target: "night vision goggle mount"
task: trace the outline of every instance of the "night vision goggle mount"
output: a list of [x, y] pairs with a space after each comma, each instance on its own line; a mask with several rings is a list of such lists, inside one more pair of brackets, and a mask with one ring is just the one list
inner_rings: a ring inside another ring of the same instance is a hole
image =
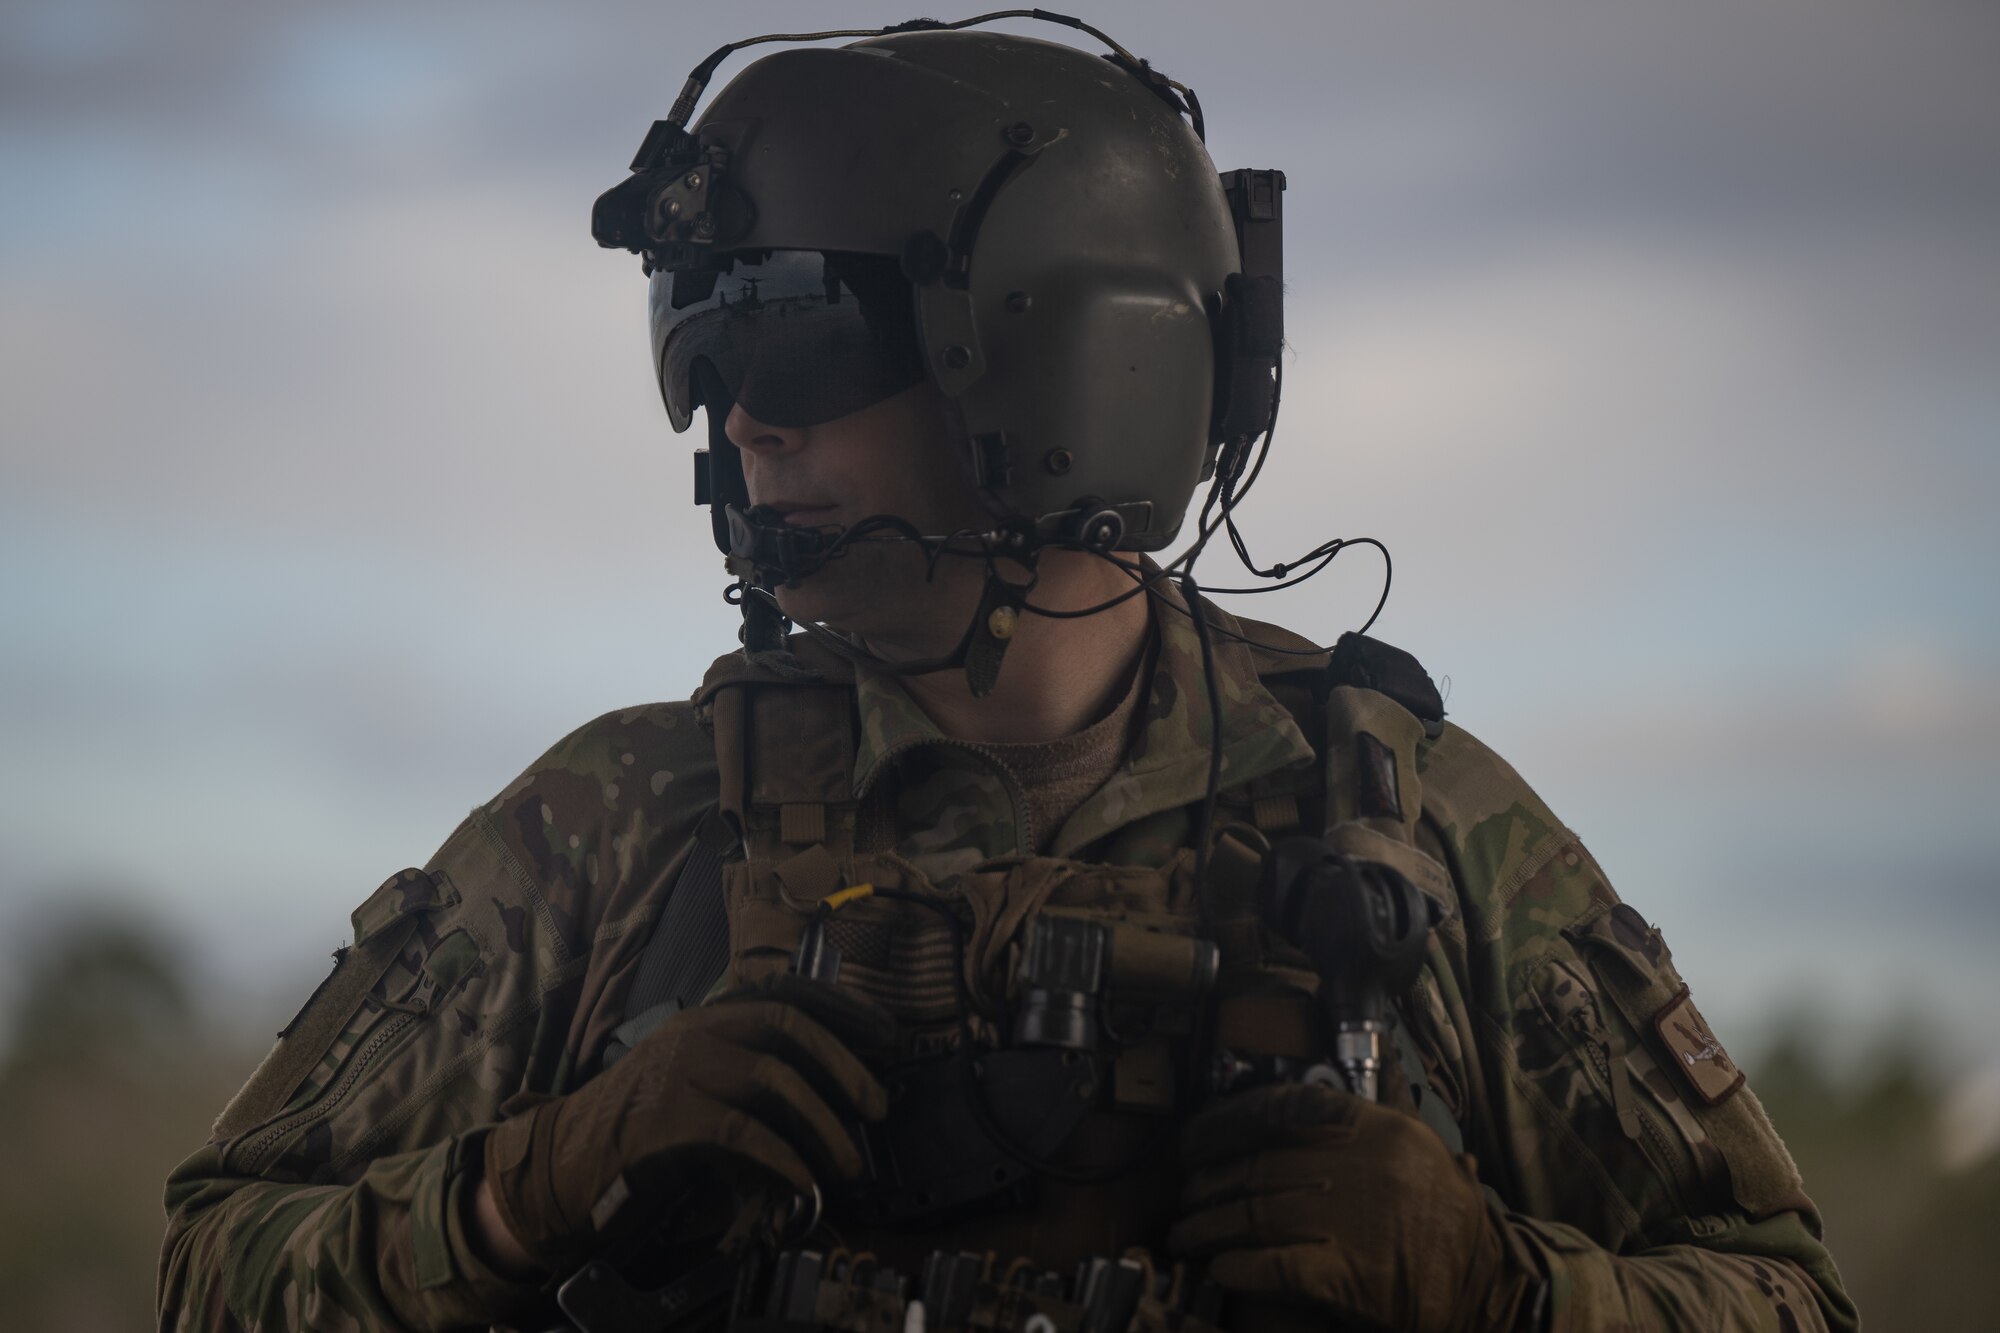
[[702, 265], [717, 246], [746, 231], [754, 218], [753, 206], [743, 194], [723, 187], [730, 151], [720, 143], [704, 148], [692, 134], [670, 120], [654, 121], [631, 164], [633, 175], [599, 197], [593, 209], [592, 232], [601, 247], [627, 249], [643, 256], [645, 273]]
[[[646, 273], [730, 269], [733, 247], [757, 230], [757, 203], [731, 181], [731, 149], [723, 142], [706, 142], [686, 128], [705, 89], [724, 60], [738, 49], [773, 42], [800, 42], [970, 28], [1006, 18], [1032, 18], [1088, 33], [1110, 48], [1106, 57], [1189, 121], [1196, 137], [1205, 140], [1205, 119], [1194, 91], [1150, 66], [1100, 30], [1074, 17], [1039, 9], [1010, 9], [950, 22], [920, 18], [882, 28], [765, 35], [723, 45], [693, 69], [665, 119], [654, 121], [631, 162], [631, 176], [598, 197], [593, 208], [592, 234], [601, 246], [639, 254]], [[1231, 484], [1243, 470], [1255, 440], [1273, 428], [1277, 405], [1276, 367], [1283, 340], [1282, 171], [1228, 171], [1219, 178], [1234, 224], [1240, 266], [1210, 303], [1215, 375], [1208, 448], [1199, 478]], [[738, 459], [696, 451], [696, 501], [709, 507], [716, 539], [739, 581], [730, 598], [742, 606], [747, 650], [782, 648], [787, 623], [769, 590], [807, 575], [844, 549], [841, 533], [797, 528], [750, 506]], [[1119, 505], [1085, 501], [1072, 511], [1000, 522], [984, 541], [989, 573], [986, 595], [957, 652], [934, 663], [905, 664], [910, 671], [966, 666], [975, 695], [989, 690], [1029, 587], [1002, 579], [993, 562], [999, 556], [1031, 566], [1036, 550], [1052, 545], [1110, 552], [1124, 539], [1128, 518]], [[935, 232], [913, 234], [903, 256], [906, 275], [920, 242], [944, 249]], [[851, 656], [854, 647], [821, 626], [804, 626]], [[1009, 128], [1023, 133], [1022, 153], [1039, 149], [1028, 124]], [[893, 525], [883, 524], [870, 539], [896, 540]]]

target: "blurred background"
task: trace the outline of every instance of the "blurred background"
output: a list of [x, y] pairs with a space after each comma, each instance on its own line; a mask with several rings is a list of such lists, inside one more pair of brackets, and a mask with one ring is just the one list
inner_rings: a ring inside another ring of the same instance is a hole
[[[1293, 558], [1327, 535], [1375, 535], [1395, 552], [1394, 592], [1376, 630], [1447, 679], [1451, 714], [1513, 760], [1673, 943], [1682, 970], [1790, 1139], [1873, 1328], [1991, 1328], [2000, 1228], [2000, 615], [2000, 12], [1994, 6], [1153, 4], [1070, 4], [1203, 95], [1217, 164], [1286, 170], [1290, 348], [1275, 459], [1244, 513], [1259, 558]], [[322, 972], [352, 907], [575, 725], [611, 707], [686, 695], [734, 633], [721, 570], [651, 381], [638, 261], [592, 245], [587, 214], [697, 59], [733, 37], [911, 18], [909, 3], [281, 5], [189, 0], [10, 0], [0, 8], [0, 1004], [0, 1327], [91, 1331], [148, 1327], [161, 1184]], [[1357, 550], [1304, 590], [1237, 605], [1330, 641], [1374, 605], [1381, 565]]]

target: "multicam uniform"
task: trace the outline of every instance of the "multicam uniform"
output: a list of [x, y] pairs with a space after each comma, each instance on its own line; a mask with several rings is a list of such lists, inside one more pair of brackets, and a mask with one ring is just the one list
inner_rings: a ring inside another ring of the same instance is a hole
[[[1142, 711], [1123, 765], [1047, 839], [1029, 826], [1019, 786], [975, 745], [944, 738], [892, 679], [862, 670], [851, 685], [853, 737], [781, 733], [801, 661], [822, 693], [854, 673], [806, 647], [778, 673], [722, 658], [697, 700], [607, 713], [568, 736], [459, 827], [424, 870], [397, 874], [353, 913], [354, 941], [200, 1148], [170, 1177], [159, 1297], [163, 1329], [432, 1329], [543, 1318], [545, 1298], [482, 1263], [460, 1221], [485, 1129], [522, 1104], [574, 1088], [602, 1066], [653, 923], [719, 801], [755, 826], [728, 882], [735, 975], [782, 967], [783, 951], [756, 944], [770, 929], [772, 888], [818, 896], [813, 857], [862, 853], [948, 895], [1037, 879], [1042, 905], [1153, 883], [1156, 913], [1185, 907], [1191, 813], [1206, 788], [1211, 746], [1198, 641], [1185, 615], [1161, 615]], [[1283, 695], [1326, 661], [1253, 652], [1228, 635], [1296, 647], [1302, 640], [1216, 612], [1225, 815], [1277, 829], [1323, 815], [1449, 908], [1404, 1011], [1429, 1094], [1448, 1111], [1508, 1215], [1509, 1238], [1545, 1276], [1551, 1328], [1852, 1329], [1855, 1319], [1787, 1151], [1690, 1002], [1659, 934], [1617, 899], [1587, 851], [1505, 763], [1455, 725], [1427, 727], [1377, 692], [1345, 685], [1316, 695], [1326, 738], [1310, 743]], [[1161, 1250], [1175, 1214], [1171, 1136], [1100, 1200], [1051, 1180], [1037, 1211], [922, 1228], [923, 1247], [1060, 1251], [1036, 1257], [1054, 1268], [1095, 1244], [1088, 1218], [1115, 1218], [1121, 1244]], [[804, 774], [851, 757], [852, 791], [826, 792], [830, 807], [773, 798], [714, 735], [744, 736], [744, 683], [776, 699], [751, 722], [799, 749]], [[1055, 858], [1107, 867], [1050, 890], [1064, 866], [1028, 855], [1040, 844]], [[970, 945], [1004, 955], [1004, 922]], [[1086, 1220], [1039, 1230], [1038, 1217]]]

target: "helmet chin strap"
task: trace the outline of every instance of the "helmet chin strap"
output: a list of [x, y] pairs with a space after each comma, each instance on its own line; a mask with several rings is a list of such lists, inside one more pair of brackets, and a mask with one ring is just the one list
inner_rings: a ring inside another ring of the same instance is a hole
[[[726, 507], [731, 539], [727, 567], [739, 580], [746, 652], [782, 650], [787, 620], [771, 588], [794, 583], [820, 569], [852, 544], [852, 529], [803, 528], [787, 524], [777, 512], [761, 505], [745, 509], [732, 504]], [[846, 659], [893, 676], [915, 676], [963, 668], [973, 697], [990, 695], [1035, 581], [1032, 552], [1007, 551], [1008, 558], [1027, 564], [1031, 573], [1024, 583], [1003, 578], [989, 548], [981, 599], [958, 642], [949, 653], [928, 659], [890, 660], [872, 653], [832, 627], [814, 621], [797, 621], [798, 626], [822, 645]], [[880, 524], [891, 531], [888, 540], [926, 541], [904, 521], [885, 518], [865, 520], [859, 527]]]

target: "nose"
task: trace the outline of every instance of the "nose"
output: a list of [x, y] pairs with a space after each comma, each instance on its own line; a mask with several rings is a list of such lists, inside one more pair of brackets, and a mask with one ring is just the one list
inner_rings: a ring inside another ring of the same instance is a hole
[[733, 404], [724, 426], [726, 437], [740, 449], [753, 454], [764, 454], [796, 451], [805, 444], [807, 428], [773, 426], [756, 418], [739, 403]]

